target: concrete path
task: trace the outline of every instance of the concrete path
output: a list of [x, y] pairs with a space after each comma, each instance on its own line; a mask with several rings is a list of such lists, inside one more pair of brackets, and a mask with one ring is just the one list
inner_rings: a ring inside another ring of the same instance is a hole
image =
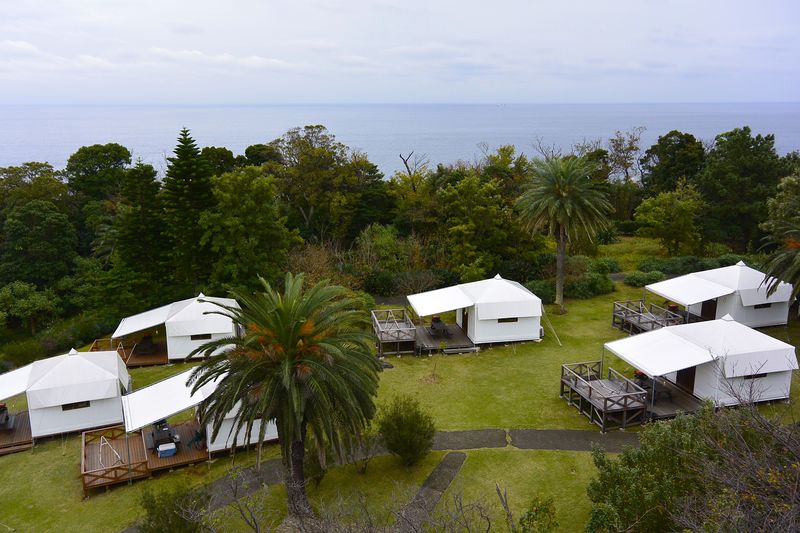
[[398, 533], [413, 533], [422, 531], [425, 524], [430, 518], [444, 493], [458, 474], [466, 458], [466, 454], [462, 452], [449, 452], [439, 463], [427, 478], [414, 498], [398, 512], [394, 531]]

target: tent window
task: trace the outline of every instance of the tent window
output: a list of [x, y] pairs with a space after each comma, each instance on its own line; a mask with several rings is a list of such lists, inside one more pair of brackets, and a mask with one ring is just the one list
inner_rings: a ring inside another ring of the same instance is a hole
[[199, 340], [210, 340], [212, 336], [211, 334], [197, 334], [195, 335], [191, 335], [191, 337], [190, 337], [192, 341]]
[[762, 304], [758, 304], [754, 306], [754, 309], [765, 309], [770, 308], [772, 304], [770, 303], [766, 303]]
[[747, 380], [767, 377], [767, 373], [759, 373], [761, 374], [756, 374], [743, 376], [743, 379]]
[[78, 402], [66, 404], [61, 405], [63, 411], [67, 411], [86, 408], [90, 406], [90, 401], [81, 401], [83, 402]]
[[499, 323], [513, 323], [518, 322], [519, 319], [516, 317], [513, 317], [509, 318], [501, 318], [496, 321]]

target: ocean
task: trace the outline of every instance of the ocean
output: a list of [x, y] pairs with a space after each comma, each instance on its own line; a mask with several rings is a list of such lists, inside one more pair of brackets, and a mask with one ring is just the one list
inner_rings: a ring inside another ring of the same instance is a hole
[[238, 154], [251, 144], [272, 140], [291, 128], [311, 124], [324, 124], [342, 143], [366, 153], [387, 177], [403, 166], [398, 154], [412, 152], [427, 156], [431, 164], [477, 160], [486, 148], [492, 150], [502, 145], [513, 143], [521, 153], [535, 154], [534, 141], [566, 150], [583, 139], [606, 139], [618, 131], [643, 126], [642, 145], [646, 149], [660, 136], [674, 129], [691, 133], [701, 139], [712, 140], [716, 134], [748, 124], [756, 133], [775, 133], [777, 150], [782, 154], [800, 149], [800, 103], [738, 103], [734, 104], [529, 104], [495, 105], [428, 104], [209, 106], [82, 106], [40, 105], [0, 106], [0, 167], [30, 161], [46, 161], [61, 169], [71, 153], [82, 146], [98, 143], [117, 142], [130, 149], [135, 159], [140, 159], [163, 171], [181, 127], [188, 127], [200, 146], [225, 146]]

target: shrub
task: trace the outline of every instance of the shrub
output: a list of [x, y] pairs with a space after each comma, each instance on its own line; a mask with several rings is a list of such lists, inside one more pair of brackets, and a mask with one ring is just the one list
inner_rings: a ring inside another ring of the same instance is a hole
[[624, 220], [616, 223], [617, 230], [620, 234], [628, 236], [633, 236], [638, 230], [641, 226], [641, 224], [634, 220]]
[[581, 278], [589, 271], [589, 267], [591, 262], [591, 258], [581, 255], [575, 255], [573, 256], [567, 256], [565, 264], [565, 279], [568, 280]]
[[381, 296], [392, 296], [395, 292], [394, 275], [390, 272], [383, 270], [374, 270], [367, 275], [364, 280], [363, 283], [364, 290], [371, 294]]
[[191, 489], [187, 487], [179, 487], [173, 490], [155, 494], [148, 489], [143, 493], [141, 499], [141, 505], [145, 512], [144, 519], [137, 526], [142, 533], [159, 533], [165, 531], [184, 533], [193, 533], [203, 531], [202, 517], [210, 499], [210, 495], [204, 491]]
[[33, 361], [48, 355], [45, 347], [36, 337], [22, 340], [8, 342], [0, 348], [0, 353], [2, 353], [2, 359], [10, 363], [14, 366], [23, 366]]
[[548, 533], [558, 529], [558, 523], [556, 517], [556, 509], [553, 497], [543, 497], [536, 494], [532, 499], [525, 513], [520, 517], [518, 529], [520, 533]]
[[658, 271], [650, 271], [648, 272], [636, 271], [630, 273], [625, 277], [624, 282], [627, 285], [634, 287], [640, 287], [666, 279], [665, 273]]
[[541, 299], [543, 304], [552, 304], [555, 300], [555, 282], [552, 280], [533, 280], [525, 284], [525, 287]]
[[589, 266], [589, 271], [607, 275], [607, 274], [620, 272], [621, 268], [617, 260], [613, 258], [600, 258], [592, 261]]
[[616, 223], [610, 223], [606, 228], [599, 231], [596, 236], [596, 240], [598, 244], [606, 245], [615, 243], [619, 242], [619, 232]]
[[401, 395], [395, 397], [379, 414], [377, 421], [377, 428], [385, 446], [390, 453], [397, 455], [405, 466], [410, 466], [415, 464], [431, 451], [435, 432], [435, 427], [433, 418], [430, 413], [422, 408], [417, 399], [407, 395]]
[[590, 272], [581, 277], [566, 284], [564, 291], [565, 297], [579, 299], [587, 299], [598, 295], [611, 293], [615, 289], [613, 281], [610, 280], [607, 275], [594, 272]]
[[705, 244], [703, 251], [704, 255], [708, 257], [716, 257], [718, 258], [725, 255], [730, 254], [730, 247], [724, 244], [715, 242]]
[[395, 276], [395, 289], [398, 294], [414, 294], [434, 289], [439, 285], [439, 277], [434, 271], [428, 270], [420, 270], [401, 273]]
[[445, 269], [432, 269], [431, 272], [437, 276], [438, 280], [437, 286], [433, 288], [442, 288], [454, 285], [460, 283], [460, 278], [458, 273]]

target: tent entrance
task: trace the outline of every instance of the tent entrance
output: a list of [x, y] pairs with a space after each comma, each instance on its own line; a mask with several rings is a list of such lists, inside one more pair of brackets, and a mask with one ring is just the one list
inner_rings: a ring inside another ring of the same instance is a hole
[[469, 308], [464, 308], [462, 312], [462, 322], [461, 327], [465, 335], [469, 336], [469, 332], [468, 328], [469, 322]]
[[681, 370], [676, 373], [676, 384], [680, 387], [688, 392], [693, 394], [695, 381], [696, 371], [696, 367], [691, 367]]
[[701, 311], [701, 317], [706, 320], [712, 320], [716, 319], [717, 307], [717, 299], [705, 300], [707, 301], [702, 302]]

